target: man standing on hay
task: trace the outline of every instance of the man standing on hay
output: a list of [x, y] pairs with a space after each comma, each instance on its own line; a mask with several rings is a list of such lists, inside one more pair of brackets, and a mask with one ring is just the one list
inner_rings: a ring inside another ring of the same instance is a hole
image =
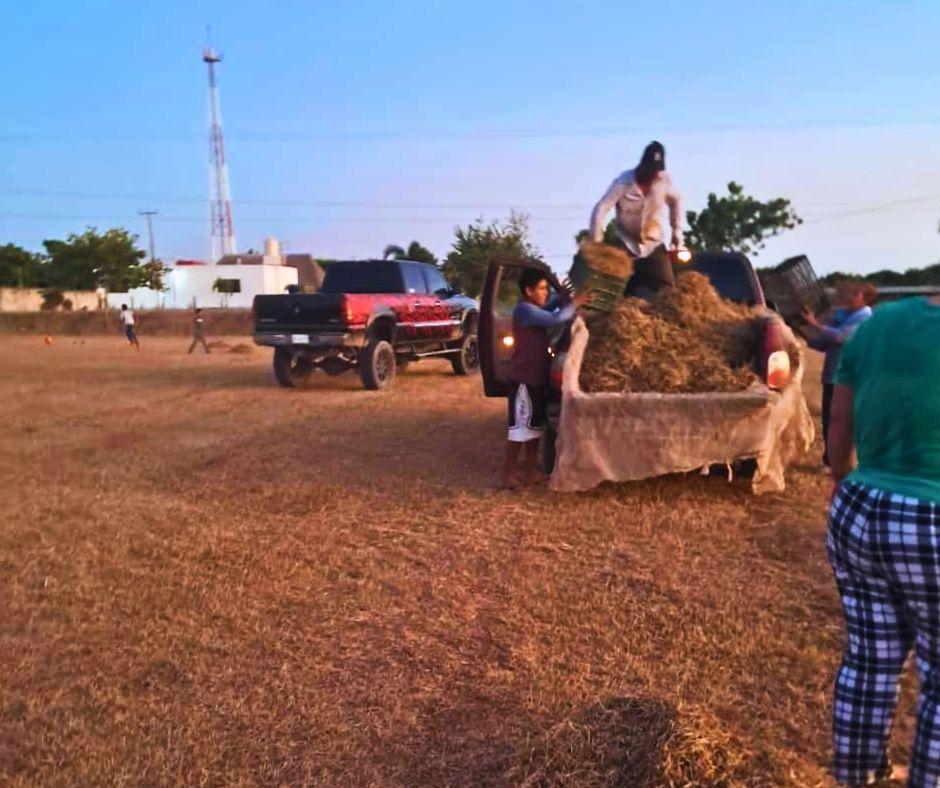
[[675, 285], [675, 276], [671, 259], [663, 242], [662, 215], [664, 207], [668, 206], [671, 231], [670, 248], [676, 250], [682, 245], [682, 232], [681, 197], [665, 168], [665, 150], [661, 143], [653, 141], [645, 149], [637, 167], [623, 172], [613, 182], [592, 211], [590, 226], [590, 239], [598, 243], [603, 241], [606, 219], [611, 210], [616, 208], [615, 230], [621, 245], [635, 258], [633, 275], [627, 286], [627, 295], [645, 296]]

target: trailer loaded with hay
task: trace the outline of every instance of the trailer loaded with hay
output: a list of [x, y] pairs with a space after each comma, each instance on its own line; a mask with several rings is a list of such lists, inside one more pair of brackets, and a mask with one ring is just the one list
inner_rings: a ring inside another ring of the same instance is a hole
[[[756, 493], [783, 490], [786, 468], [808, 451], [815, 432], [802, 390], [804, 366], [802, 346], [781, 318], [767, 307], [755, 270], [744, 255], [696, 253], [688, 265], [678, 267], [677, 287], [646, 300], [622, 295], [632, 269], [628, 254], [601, 244], [584, 244], [570, 276], [573, 284], [596, 294], [581, 318], [552, 338], [549, 408], [549, 427], [542, 442], [543, 469], [551, 473], [550, 488], [564, 492], [590, 489], [605, 481], [620, 482], [723, 466], [730, 474], [747, 459], [753, 471], [752, 488]], [[511, 309], [519, 295], [514, 284], [524, 267], [540, 268], [556, 290], [564, 290], [550, 269], [539, 261], [496, 261], [490, 263], [482, 294], [479, 332], [482, 369], [487, 396], [506, 396], [511, 385], [507, 373], [512, 351]]]

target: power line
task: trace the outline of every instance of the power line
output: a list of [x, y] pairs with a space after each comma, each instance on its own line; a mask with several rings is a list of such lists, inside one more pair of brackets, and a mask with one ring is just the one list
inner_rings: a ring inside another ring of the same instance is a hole
[[[353, 201], [264, 199], [247, 199], [239, 198], [239, 204], [282, 206], [375, 208], [395, 208], [412, 209], [435, 208], [474, 210], [493, 208], [513, 208], [512, 202], [487, 204], [481, 203], [400, 203]], [[22, 189], [0, 189], [0, 193], [24, 196], [37, 196], [48, 197], [139, 200], [144, 199], [155, 202], [204, 203], [205, 198], [189, 197], [163, 197], [159, 196], [123, 193]], [[537, 204], [528, 207], [540, 210], [580, 210], [584, 208], [584, 204]]]

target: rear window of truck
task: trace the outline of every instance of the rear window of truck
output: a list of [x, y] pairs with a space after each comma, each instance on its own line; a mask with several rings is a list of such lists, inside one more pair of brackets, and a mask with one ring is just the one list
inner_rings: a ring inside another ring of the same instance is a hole
[[750, 264], [745, 260], [734, 255], [712, 255], [705, 253], [696, 255], [693, 260], [692, 268], [708, 277], [712, 285], [723, 298], [736, 302], [753, 306], [757, 303], [758, 298], [750, 272]]
[[398, 265], [393, 262], [339, 262], [330, 264], [326, 269], [324, 281], [319, 291], [326, 293], [402, 293], [402, 283]]

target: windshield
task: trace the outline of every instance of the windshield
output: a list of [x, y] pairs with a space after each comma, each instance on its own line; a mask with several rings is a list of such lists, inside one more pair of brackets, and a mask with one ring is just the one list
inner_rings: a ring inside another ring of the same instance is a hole
[[758, 298], [750, 273], [749, 265], [745, 259], [732, 255], [723, 255], [697, 254], [694, 259], [691, 268], [707, 276], [714, 288], [723, 298], [736, 302], [753, 306], [757, 304]]
[[402, 293], [402, 283], [398, 264], [393, 262], [352, 261], [332, 263], [327, 267], [323, 284], [319, 291], [326, 293]]

